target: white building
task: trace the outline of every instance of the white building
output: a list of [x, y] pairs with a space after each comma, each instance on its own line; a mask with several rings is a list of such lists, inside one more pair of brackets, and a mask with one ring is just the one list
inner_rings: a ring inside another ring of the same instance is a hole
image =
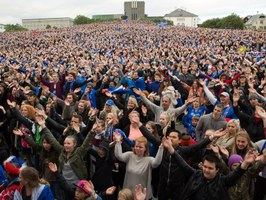
[[262, 31], [266, 31], [266, 16], [263, 14], [256, 14], [258, 15], [254, 15], [245, 23], [245, 27], [246, 29], [257, 30]]
[[197, 27], [198, 21], [199, 20], [198, 15], [193, 14], [179, 8], [169, 14], [166, 14], [164, 17], [164, 19], [173, 21], [173, 24], [176, 25], [188, 27]]
[[60, 18], [42, 18], [26, 19], [22, 19], [22, 26], [30, 30], [41, 29], [46, 29], [48, 26], [53, 27], [68, 27], [73, 26], [73, 19], [68, 17], [64, 17]]
[[5, 25], [4, 24], [0, 24], [0, 32], [4, 32], [5, 30]]

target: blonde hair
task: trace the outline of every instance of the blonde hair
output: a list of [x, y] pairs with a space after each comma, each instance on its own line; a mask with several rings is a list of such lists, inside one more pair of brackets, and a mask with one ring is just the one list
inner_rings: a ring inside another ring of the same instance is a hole
[[234, 124], [236, 128], [236, 132], [234, 134], [235, 137], [236, 133], [238, 133], [240, 130], [240, 126], [238, 120], [234, 119], [231, 119], [227, 124], [227, 128], [229, 124]]
[[112, 113], [107, 113], [105, 119], [105, 125], [107, 125], [108, 121], [106, 119], [108, 115], [112, 116], [113, 119], [114, 117], [114, 124], [117, 124], [118, 122], [117, 114], [116, 116], [115, 114], [111, 112]]
[[[140, 143], [144, 143], [146, 150], [144, 153], [144, 157], [149, 156], [149, 148], [147, 139], [143, 136], [142, 136], [138, 138], [137, 138], [135, 142], [135, 145], [138, 143], [136, 142]], [[133, 151], [135, 154], [135, 149]]]
[[118, 199], [125, 200], [134, 200], [134, 196], [133, 192], [129, 189], [127, 188], [125, 188], [121, 190], [118, 194]]
[[133, 110], [133, 111], [130, 112], [128, 116], [130, 119], [131, 115], [136, 114], [139, 118], [140, 116], [139, 112]]
[[236, 143], [237, 137], [241, 137], [246, 138], [248, 143], [246, 149], [247, 149], [247, 153], [252, 147], [253, 149], [253, 145], [249, 136], [247, 132], [245, 131], [242, 131], [238, 132], [235, 136], [234, 143], [232, 145], [232, 150], [231, 154], [237, 154], [237, 148]]
[[167, 117], [168, 121], [166, 125], [164, 125], [166, 126], [162, 128], [163, 135], [166, 135], [167, 131], [168, 128], [171, 127], [171, 117], [169, 113], [167, 112], [163, 112], [159, 115], [162, 116], [163, 115]]
[[130, 96], [127, 103], [132, 102], [135, 106], [135, 108], [138, 108], [138, 106], [139, 108], [138, 103], [135, 97], [134, 96]]

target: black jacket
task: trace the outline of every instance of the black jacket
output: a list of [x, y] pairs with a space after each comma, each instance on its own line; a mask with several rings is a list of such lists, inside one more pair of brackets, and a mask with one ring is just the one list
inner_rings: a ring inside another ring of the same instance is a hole
[[245, 172], [245, 170], [244, 170], [239, 167], [235, 170], [225, 176], [221, 174], [217, 174], [214, 179], [210, 180], [208, 180], [204, 178], [202, 170], [196, 170], [189, 166], [177, 152], [176, 152], [172, 155], [178, 162], [178, 164], [183, 173], [190, 177], [186, 185], [179, 198], [179, 200], [225, 200], [230, 199], [227, 191], [229, 187], [233, 186], [236, 182]]
[[[165, 188], [179, 192], [185, 185], [187, 181], [187, 177], [183, 172], [183, 171], [178, 165], [178, 161], [174, 156], [170, 155], [168, 151], [164, 151], [162, 161], [160, 167], [160, 171], [159, 175], [160, 177], [159, 186], [159, 190]], [[194, 153], [200, 149], [203, 148], [208, 145], [211, 141], [209, 138], [207, 138], [203, 140], [203, 141], [191, 146], [177, 146], [176, 150], [182, 157], [186, 159]], [[144, 126], [141, 126], [140, 129], [142, 133], [148, 140], [150, 142], [156, 147], [158, 147], [161, 143], [161, 141], [153, 136]]]

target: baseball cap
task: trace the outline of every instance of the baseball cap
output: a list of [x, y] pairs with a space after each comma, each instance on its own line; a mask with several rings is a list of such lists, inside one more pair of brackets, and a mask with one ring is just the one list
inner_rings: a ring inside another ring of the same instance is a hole
[[223, 92], [218, 96], [222, 96], [229, 97], [229, 94], [227, 92]]
[[89, 195], [92, 193], [88, 190], [87, 189], [85, 185], [88, 184], [89, 184], [91, 183], [85, 180], [81, 180], [77, 183], [79, 184], [74, 184], [75, 186], [79, 188], [85, 193]]
[[115, 105], [114, 104], [114, 101], [110, 99], [108, 100], [107, 100], [105, 104], [111, 106]]

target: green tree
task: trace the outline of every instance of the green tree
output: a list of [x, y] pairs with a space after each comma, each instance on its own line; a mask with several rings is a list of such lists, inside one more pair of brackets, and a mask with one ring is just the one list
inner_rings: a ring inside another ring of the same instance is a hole
[[52, 26], [48, 24], [46, 27], [46, 29], [50, 29], [51, 27]]
[[87, 17], [82, 15], [77, 15], [74, 20], [74, 24], [77, 25], [85, 24], [89, 24], [91, 20], [89, 20], [91, 19]]
[[222, 18], [215, 18], [207, 20], [200, 25], [200, 27], [207, 28], [214, 28], [231, 29], [243, 29], [244, 27], [244, 23], [242, 19], [234, 13], [226, 17]]
[[243, 29], [244, 27], [244, 23], [242, 19], [238, 16], [236, 14], [232, 14], [226, 17], [222, 18], [221, 23], [221, 28], [234, 29]]
[[29, 29], [25, 28], [18, 24], [8, 24], [6, 25], [5, 26], [5, 30], [6, 32], [19, 31], [25, 31]]

